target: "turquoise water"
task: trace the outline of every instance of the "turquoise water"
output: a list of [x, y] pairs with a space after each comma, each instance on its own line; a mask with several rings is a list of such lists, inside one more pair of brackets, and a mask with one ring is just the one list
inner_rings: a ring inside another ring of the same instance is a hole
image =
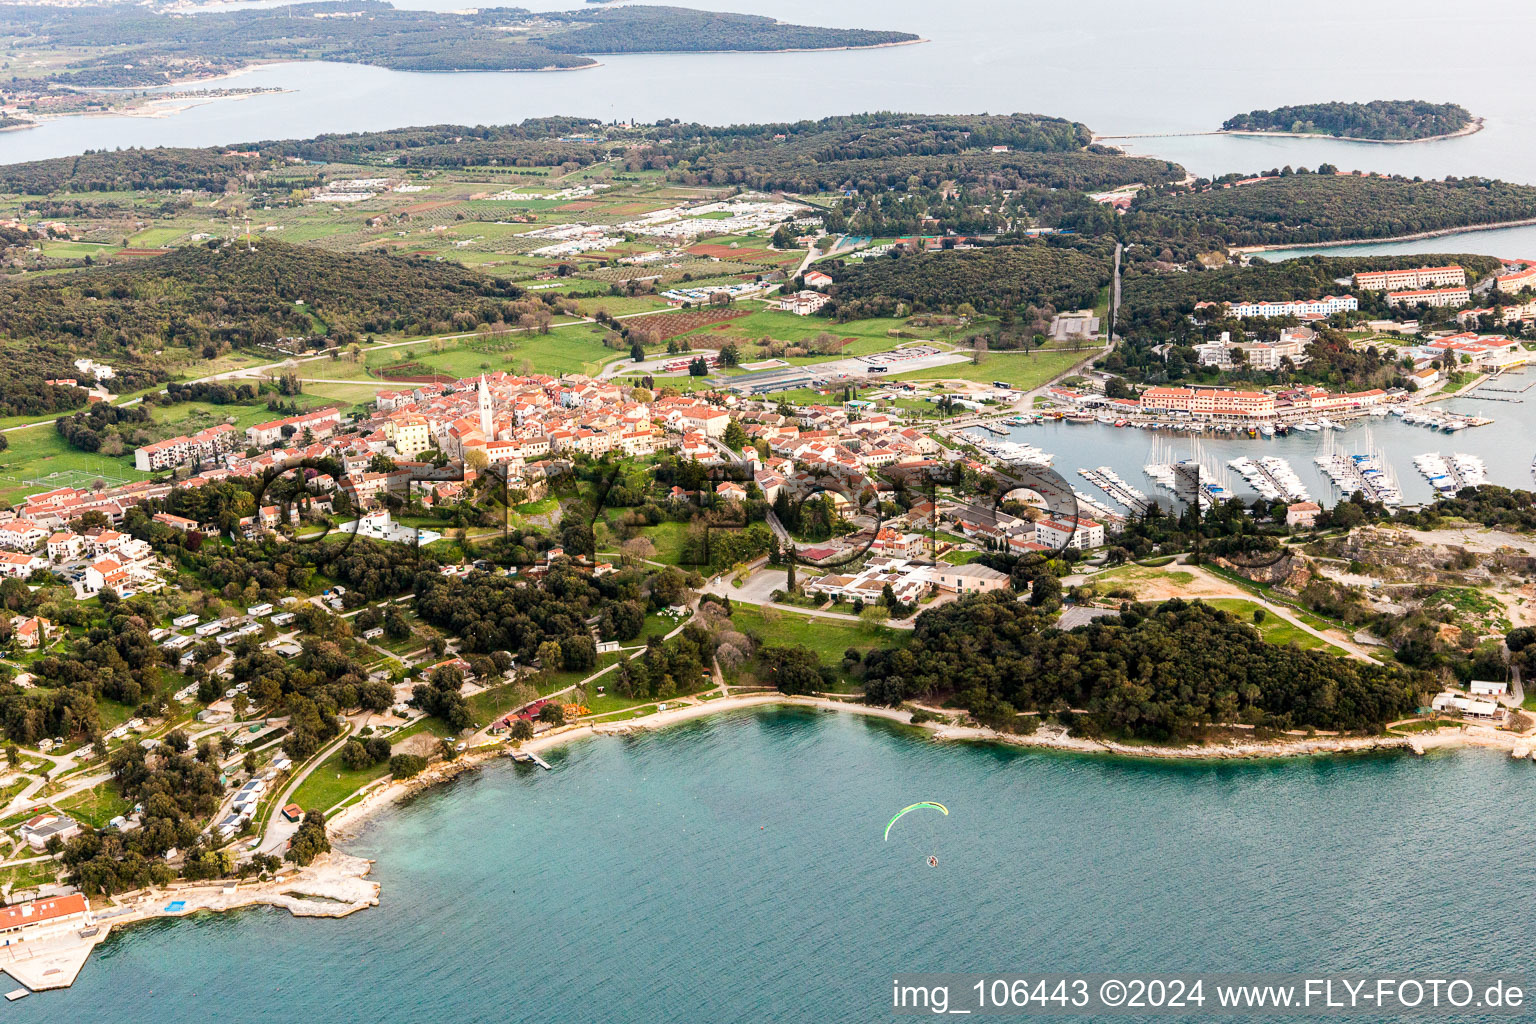
[[[266, 909], [140, 926], [108, 940], [70, 991], [35, 995], [3, 1011], [14, 1021], [578, 1021], [643, 1022], [879, 1021], [893, 972], [952, 971], [1510, 969], [1524, 954], [1533, 902], [1526, 829], [1509, 813], [1533, 778], [1531, 765], [1486, 753], [1204, 765], [1133, 762], [932, 743], [896, 726], [832, 713], [781, 710], [737, 713], [636, 738], [588, 740], [554, 754], [552, 773], [496, 764], [381, 815], [349, 849], [376, 858], [383, 905], [340, 921], [300, 920]], [[893, 810], [922, 798], [947, 803], [952, 815], [908, 814], [885, 844], [880, 835]]]

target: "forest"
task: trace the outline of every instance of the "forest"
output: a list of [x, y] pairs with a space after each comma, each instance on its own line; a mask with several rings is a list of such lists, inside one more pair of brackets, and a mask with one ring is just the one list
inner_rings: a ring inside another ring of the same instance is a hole
[[340, 0], [272, 9], [219, 12], [212, 17], [180, 17], [146, 8], [111, 5], [78, 7], [14, 6], [0, 10], [0, 32], [26, 39], [28, 46], [85, 48], [87, 52], [48, 78], [69, 87], [139, 87], [225, 73], [255, 61], [292, 60], [344, 61], [412, 71], [496, 71], [582, 68], [597, 64], [588, 53], [720, 50], [781, 50], [869, 46], [916, 40], [912, 34], [861, 29], [827, 29], [779, 23], [770, 18], [650, 6], [536, 15], [514, 8], [445, 12], [398, 9], [380, 0]]
[[[1122, 304], [1117, 328], [1131, 339], [1182, 340], [1199, 333], [1199, 327], [1188, 319], [1198, 302], [1310, 299], [1353, 290], [1337, 282], [1358, 272], [1456, 264], [1467, 268], [1469, 279], [1476, 280], [1499, 269], [1499, 259], [1468, 254], [1418, 254], [1399, 256], [1314, 256], [1271, 262], [1256, 257], [1247, 267], [1229, 266], [1206, 270], [1194, 263], [1181, 272], [1167, 272], [1142, 261], [1129, 261], [1124, 265]], [[1369, 313], [1369, 297], [1361, 308]], [[1377, 313], [1387, 313], [1384, 305]]]
[[1224, 131], [1320, 134], [1344, 138], [1378, 140], [1420, 140], [1457, 132], [1473, 122], [1469, 110], [1453, 103], [1436, 104], [1418, 100], [1398, 101], [1377, 100], [1365, 103], [1332, 102], [1280, 107], [1272, 110], [1256, 110], [1229, 118], [1221, 125]]
[[864, 659], [868, 701], [893, 705], [916, 697], [949, 699], [989, 722], [1008, 728], [1021, 711], [1053, 712], [1069, 721], [1075, 734], [1163, 741], [1197, 739], [1208, 726], [1232, 722], [1279, 729], [1307, 728], [1370, 732], [1416, 708], [1419, 688], [1404, 671], [1263, 641], [1255, 627], [1209, 605], [1172, 600], [1156, 607], [1137, 606], [1070, 631], [1057, 630], [1041, 612], [1004, 593], [968, 597], [924, 612], [917, 620], [912, 642], [900, 651], [872, 650]]
[[525, 294], [515, 285], [454, 264], [366, 253], [339, 253], [263, 240], [251, 250], [242, 245], [189, 246], [134, 264], [103, 266], [0, 284], [0, 336], [34, 345], [56, 343], [117, 361], [142, 359], [145, 352], [172, 345], [191, 348], [209, 358], [232, 346], [269, 343], [288, 336], [322, 333], [340, 344], [374, 333], [443, 333], [455, 326], [470, 327], [519, 315], [513, 304]]
[[1536, 218], [1536, 187], [1482, 178], [1417, 179], [1334, 173], [1330, 171], [1286, 173], [1288, 168], [1245, 184], [1222, 181], [1191, 190], [1152, 189], [1141, 192], [1122, 221], [1126, 237], [1156, 245], [1163, 239], [1196, 243], [1205, 247], [1283, 244], [1296, 245], [1340, 240], [1386, 238], [1431, 231]]
[[955, 311], [964, 304], [979, 312], [1019, 311], [1028, 306], [1062, 309], [1093, 308], [1099, 301], [1101, 289], [1108, 283], [1113, 268], [1100, 247], [1088, 242], [1036, 242], [1026, 244], [912, 253], [847, 262], [828, 269], [835, 282], [824, 314], [842, 320], [894, 315], [898, 304], [905, 304], [912, 312]]

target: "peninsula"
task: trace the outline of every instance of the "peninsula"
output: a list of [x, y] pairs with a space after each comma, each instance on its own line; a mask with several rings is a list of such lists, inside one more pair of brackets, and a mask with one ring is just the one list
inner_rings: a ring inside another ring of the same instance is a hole
[[762, 16], [698, 11], [675, 7], [642, 6], [534, 13], [519, 8], [494, 8], [456, 13], [399, 9], [381, 0], [330, 0], [269, 9], [222, 11], [188, 17], [118, 4], [72, 7], [16, 5], [0, 8], [0, 32], [10, 38], [7, 52], [13, 67], [27, 66], [26, 82], [80, 88], [136, 88], [222, 76], [259, 62], [316, 60], [350, 62], [408, 71], [515, 71], [576, 69], [597, 66], [593, 54], [664, 52], [783, 51], [875, 47], [920, 41], [911, 33], [857, 29], [833, 29], [787, 24]]
[[1438, 104], [1415, 100], [1407, 101], [1378, 100], [1365, 103], [1336, 102], [1289, 106], [1234, 115], [1223, 123], [1222, 132], [1229, 134], [1256, 134], [1295, 137], [1320, 137], [1349, 141], [1392, 143], [1431, 141], [1471, 134], [1481, 129], [1483, 121], [1455, 103]]

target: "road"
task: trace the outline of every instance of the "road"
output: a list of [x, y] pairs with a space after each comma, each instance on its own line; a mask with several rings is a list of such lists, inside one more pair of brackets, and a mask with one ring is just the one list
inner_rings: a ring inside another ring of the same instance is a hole
[[281, 812], [304, 781], [331, 756], [341, 749], [356, 729], [356, 723], [349, 721], [348, 727], [329, 745], [314, 755], [307, 767], [294, 775], [279, 797], [272, 803], [266, 827], [262, 834], [259, 853], [279, 853], [297, 829], [298, 823], [288, 821]]

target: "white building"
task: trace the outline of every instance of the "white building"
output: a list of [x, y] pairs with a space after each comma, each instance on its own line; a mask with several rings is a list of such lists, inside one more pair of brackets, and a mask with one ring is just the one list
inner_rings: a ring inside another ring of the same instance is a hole
[[778, 300], [777, 308], [781, 311], [785, 311], [801, 316], [807, 316], [815, 313], [825, 306], [829, 300], [828, 296], [820, 292], [805, 290], [792, 295], [783, 297]]
[[53, 897], [14, 904], [0, 908], [0, 945], [5, 946], [75, 933], [94, 924], [94, 916], [84, 896], [78, 893]]
[[1404, 291], [1389, 293], [1387, 299], [1390, 306], [1396, 307], [1405, 305], [1410, 306], [1425, 305], [1435, 307], [1462, 306], [1470, 302], [1471, 294], [1466, 287]]
[[1301, 300], [1242, 302], [1227, 304], [1232, 315], [1239, 317], [1278, 317], [1329, 316], [1339, 312], [1358, 310], [1358, 300], [1352, 296], [1336, 296], [1328, 295], [1316, 300]]
[[1356, 288], [1378, 292], [1403, 289], [1414, 290], [1466, 284], [1466, 272], [1461, 266], [1443, 266], [1355, 273], [1354, 282]]
[[1053, 551], [1069, 548], [1084, 550], [1103, 546], [1105, 542], [1105, 530], [1103, 524], [1080, 518], [1042, 519], [1035, 523], [1035, 542]]

